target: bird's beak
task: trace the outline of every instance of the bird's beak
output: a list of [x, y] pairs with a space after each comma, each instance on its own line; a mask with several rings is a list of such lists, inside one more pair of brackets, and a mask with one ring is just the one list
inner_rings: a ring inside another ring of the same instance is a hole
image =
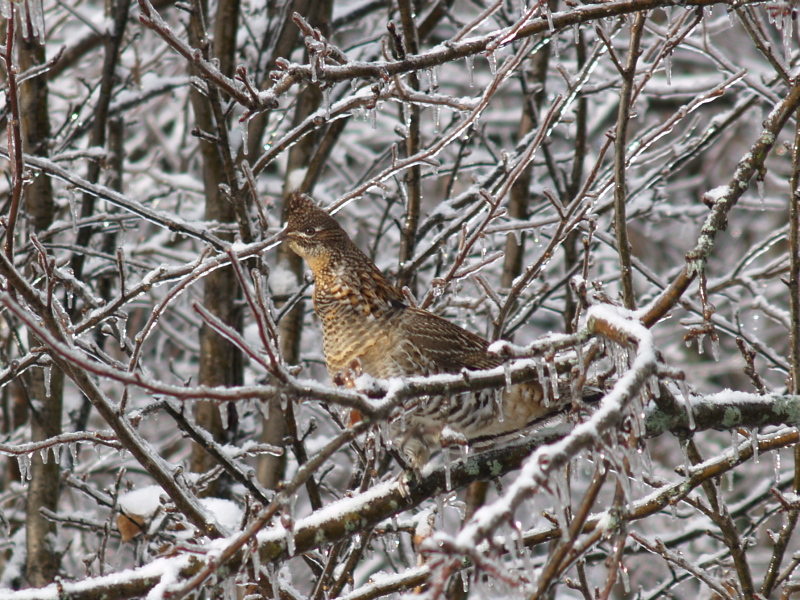
[[285, 228], [280, 232], [278, 233], [276, 239], [278, 242], [282, 242], [289, 238], [288, 237], [288, 236], [286, 228]]

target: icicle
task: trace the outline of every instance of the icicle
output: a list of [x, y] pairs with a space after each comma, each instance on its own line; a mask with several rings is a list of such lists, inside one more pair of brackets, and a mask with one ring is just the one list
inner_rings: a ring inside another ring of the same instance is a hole
[[637, 490], [641, 490], [644, 484], [643, 467], [643, 459], [641, 449], [639, 448], [637, 442], [637, 447], [626, 449], [626, 453], [630, 466], [631, 478], [633, 481], [638, 483]]
[[460, 451], [461, 455], [461, 458], [464, 459], [468, 458], [471, 454], [471, 446], [468, 444], [459, 444]]
[[284, 524], [285, 540], [287, 549], [287, 553], [289, 557], [294, 556], [296, 548], [295, 547], [295, 543], [293, 531], [293, 524], [290, 520], [289, 522]]
[[465, 56], [466, 66], [469, 77], [469, 87], [474, 87], [474, 55], [469, 55]]
[[494, 390], [494, 400], [497, 407], [497, 412], [498, 422], [503, 423], [505, 419], [504, 410], [504, 404], [503, 399], [504, 393], [502, 389], [497, 389], [499, 390]]
[[759, 450], [758, 437], [755, 429], [750, 430], [750, 436], [751, 444], [753, 452], [753, 459], [755, 464], [759, 464]]
[[59, 465], [60, 464], [61, 454], [61, 445], [57, 445], [52, 448], [52, 451], [55, 465]]
[[331, 87], [327, 86], [322, 90], [323, 108], [324, 114], [326, 119], [330, 119], [331, 113]]
[[768, 19], [768, 22], [773, 25], [776, 25], [777, 15], [776, 11], [768, 10], [766, 11]]
[[273, 598], [280, 598], [279, 571], [272, 563], [267, 564], [268, 580], [272, 582]]
[[[553, 19], [552, 14], [549, 3], [545, 2], [544, 4], [545, 8], [545, 13], [548, 24], [549, 31], [551, 34], [555, 32], [554, 22]], [[550, 40], [554, 42], [554, 37]]]
[[367, 437], [367, 442], [365, 445], [365, 459], [367, 464], [372, 463], [377, 453], [378, 444], [375, 435], [371, 432]]
[[[633, 491], [631, 485], [631, 478], [623, 471], [618, 471], [617, 475], [627, 508], [630, 508], [633, 500]], [[631, 455], [635, 454], [635, 452], [626, 452], [630, 460]]]
[[162, 364], [163, 360], [164, 353], [168, 339], [166, 336], [160, 336], [156, 342], [155, 353], [155, 360], [157, 364]]
[[678, 383], [682, 394], [687, 415], [689, 430], [694, 431], [696, 427], [688, 386], [685, 380], [680, 380]]
[[287, 409], [288, 403], [288, 399], [286, 395], [285, 394], [281, 394], [280, 399], [280, 403], [281, 409], [284, 413]]
[[74, 188], [69, 188], [67, 194], [70, 211], [72, 218], [72, 229], [74, 234], [77, 234], [78, 228], [78, 213], [76, 199], [76, 193]]
[[449, 452], [447, 448], [444, 448], [442, 452], [444, 466], [445, 476], [445, 491], [449, 492], [452, 490], [451, 467], [451, 461]]
[[675, 503], [670, 502], [669, 507], [670, 505], [671, 521], [674, 521], [673, 522], [677, 521], [678, 516], [677, 513], [677, 508]]
[[781, 462], [780, 453], [780, 449], [773, 451], [773, 458], [774, 476], [776, 485], [779, 483], [780, 477]]
[[569, 528], [568, 524], [564, 510], [562, 506], [556, 506], [554, 510], [561, 534], [561, 538], [564, 542], [568, 540], [569, 532]]
[[505, 536], [503, 540], [506, 552], [511, 558], [512, 563], [518, 568], [521, 562], [521, 557], [518, 552], [518, 549], [513, 532], [511, 532]]
[[262, 566], [260, 559], [260, 555], [256, 547], [256, 551], [250, 551], [250, 558], [252, 562], [253, 566], [253, 572], [257, 578], [261, 574]]
[[785, 57], [787, 64], [791, 64], [791, 54], [793, 31], [793, 21], [792, 14], [795, 4], [791, 7], [787, 6], [785, 11], [783, 13], [783, 17], [782, 38]]
[[242, 139], [242, 149], [243, 155], [248, 156], [249, 134], [249, 120], [245, 120], [245, 121], [241, 123], [241, 127], [240, 127]]
[[550, 384], [552, 389], [553, 398], [556, 402], [559, 398], [559, 383], [557, 371], [554, 360], [552, 361], [547, 361], [547, 366]]
[[78, 455], [78, 445], [76, 442], [68, 443], [68, 446], [70, 453], [73, 465], [77, 465]]
[[621, 378], [628, 369], [628, 357], [626, 349], [616, 344], [611, 344], [609, 348], [614, 364], [617, 376], [617, 378]]
[[371, 108], [373, 109], [369, 109], [368, 114], [370, 125], [373, 130], [377, 130], [377, 108]]
[[374, 449], [373, 453], [374, 467], [377, 472], [379, 470], [380, 454], [379, 450], [382, 446], [382, 441], [383, 433], [381, 427], [376, 427], [374, 433]]
[[123, 312], [116, 321], [119, 332], [119, 343], [121, 349], [125, 349], [125, 341], [127, 337], [127, 326], [128, 314]]
[[672, 86], [672, 53], [668, 52], [664, 57], [664, 65], [666, 81], [668, 86]]
[[435, 105], [432, 107], [433, 113], [434, 133], [438, 133], [440, 129], [440, 119], [441, 105]]
[[726, 474], [727, 486], [727, 491], [729, 492], [733, 492], [734, 488], [734, 474], [733, 470], [729, 470]]
[[649, 377], [647, 383], [650, 393], [653, 398], [659, 398], [659, 381], [656, 375]]
[[[544, 389], [546, 378], [545, 379], [544, 363], [540, 360], [535, 358], [535, 366], [537, 373], [537, 379], [540, 384]], [[543, 402], [545, 407], [549, 406], [549, 398], [547, 394], [543, 394]]]
[[571, 398], [577, 398], [581, 396], [581, 391], [579, 387], [580, 385], [580, 379], [577, 377], [569, 377]]
[[522, 567], [525, 573], [534, 573], [534, 567], [530, 551], [525, 546], [524, 534], [522, 528], [522, 524], [518, 523], [516, 540], [519, 548], [519, 552], [522, 558]]
[[495, 75], [497, 71], [497, 59], [494, 51], [487, 53], [486, 56], [491, 74]]
[[512, 377], [511, 364], [508, 362], [503, 363], [503, 367], [505, 382], [505, 389], [507, 392], [511, 390], [512, 384]]
[[264, 420], [269, 420], [270, 415], [269, 406], [268, 402], [257, 401], [256, 405], [259, 412]]
[[468, 570], [465, 568], [460, 571], [463, 591], [466, 595], [469, 591], [469, 577]]
[[719, 340], [719, 336], [715, 334], [709, 336], [710, 338], [710, 342], [711, 356], [715, 362], [719, 362], [720, 358]]
[[52, 369], [50, 365], [42, 367], [44, 388], [45, 390], [45, 395], [48, 399], [52, 397], [51, 381], [52, 373]]
[[17, 456], [20, 473], [22, 482], [28, 481], [32, 479], [31, 468], [31, 456], [26, 454], [22, 454]]
[[561, 468], [557, 473], [554, 473], [554, 481], [556, 488], [553, 496], [556, 503], [554, 510], [561, 532], [562, 540], [568, 540], [569, 528], [566, 518], [565, 510], [570, 506], [571, 502], [566, 470]]
[[756, 186], [757, 194], [759, 199], [761, 211], [764, 211], [766, 207], [765, 192], [765, 180], [760, 176], [756, 178]]
[[638, 453], [640, 454], [642, 461], [642, 466], [645, 473], [649, 476], [651, 476], [653, 472], [653, 466], [651, 456], [648, 448], [646, 443], [642, 440], [640, 440], [640, 445], [638, 449]]
[[684, 467], [684, 477], [689, 478], [691, 470], [691, 462], [688, 455], [688, 450], [687, 448], [688, 444], [688, 440], [681, 442], [680, 446], [683, 457]]
[[620, 563], [620, 569], [621, 577], [623, 585], [623, 588], [625, 595], [629, 595], [631, 590], [630, 586], [630, 582], [629, 573], [627, 567], [622, 563]]
[[223, 430], [228, 430], [229, 422], [229, 413], [227, 405], [224, 403], [218, 405], [218, 411], [220, 416], [221, 424]]

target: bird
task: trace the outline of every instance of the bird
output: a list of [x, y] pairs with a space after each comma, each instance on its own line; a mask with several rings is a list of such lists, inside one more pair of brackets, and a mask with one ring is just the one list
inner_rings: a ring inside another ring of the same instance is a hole
[[[336, 381], [345, 372], [363, 373], [378, 379], [475, 371], [498, 367], [503, 360], [488, 351], [490, 342], [440, 316], [409, 304], [404, 295], [352, 240], [336, 220], [304, 193], [296, 192], [289, 199], [286, 212], [287, 224], [282, 235], [292, 250], [306, 261], [314, 276], [313, 304], [322, 327], [324, 356], [329, 375]], [[492, 389], [425, 398], [391, 424], [389, 436], [411, 466], [421, 469], [440, 448], [444, 439], [454, 439], [469, 444], [503, 436], [523, 429], [547, 416], [549, 404], [539, 381], [513, 385], [499, 393]]]

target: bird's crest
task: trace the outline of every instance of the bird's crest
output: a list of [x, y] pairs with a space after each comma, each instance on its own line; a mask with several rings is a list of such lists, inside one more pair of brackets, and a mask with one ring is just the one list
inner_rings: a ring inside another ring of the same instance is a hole
[[290, 199], [287, 210], [287, 231], [303, 231], [309, 228], [314, 228], [318, 230], [327, 229], [339, 229], [337, 221], [315, 203], [310, 196], [302, 193], [294, 193]]

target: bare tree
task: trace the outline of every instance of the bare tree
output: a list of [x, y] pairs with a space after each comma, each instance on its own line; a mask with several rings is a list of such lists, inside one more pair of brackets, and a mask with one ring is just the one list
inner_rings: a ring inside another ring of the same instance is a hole
[[[601, 3], [441, 0], [347, 1], [83, 3], [2, 2], [5, 172], [0, 209], [0, 317], [1, 453], [10, 458], [0, 484], [0, 595], [4, 598], [376, 598], [415, 591], [432, 598], [791, 597], [800, 590], [797, 526], [800, 509], [800, 208], [800, 59], [794, 3], [616, 0]], [[279, 239], [286, 199], [297, 190], [312, 194], [414, 303], [486, 337], [504, 365], [485, 371], [386, 381], [346, 374], [340, 387], [327, 378], [307, 268]], [[546, 387], [552, 415], [543, 425], [499, 439], [447, 448], [419, 470], [404, 470], [388, 430], [429, 396], [506, 387], [532, 379]]]

